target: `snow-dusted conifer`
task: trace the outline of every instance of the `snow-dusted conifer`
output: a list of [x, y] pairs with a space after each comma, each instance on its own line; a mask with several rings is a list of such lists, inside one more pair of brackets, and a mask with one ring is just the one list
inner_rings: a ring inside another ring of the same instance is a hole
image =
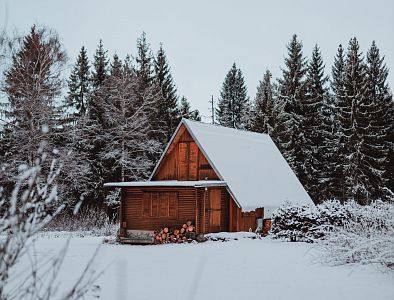
[[274, 126], [273, 105], [273, 87], [271, 81], [272, 75], [270, 71], [267, 69], [264, 75], [257, 88], [257, 92], [253, 109], [252, 118], [252, 130], [256, 132], [265, 133], [270, 134]]
[[158, 101], [158, 116], [162, 122], [162, 126], [164, 131], [165, 137], [164, 144], [168, 141], [172, 134], [178, 123], [178, 118], [179, 114], [178, 107], [178, 101], [177, 90], [174, 83], [164, 49], [161, 44], [154, 64], [154, 77], [156, 82], [159, 86], [161, 91], [162, 97], [162, 101]]
[[344, 82], [345, 88], [345, 105], [340, 108], [338, 117], [341, 133], [345, 146], [345, 151], [341, 153], [342, 157], [341, 163], [343, 164], [344, 170], [345, 192], [346, 198], [353, 198], [360, 202], [368, 203], [371, 199], [369, 188], [371, 184], [367, 168], [363, 148], [367, 146], [365, 138], [368, 134], [367, 129], [369, 125], [369, 115], [367, 106], [369, 106], [366, 91], [366, 69], [363, 60], [362, 54], [359, 49], [359, 44], [356, 38], [352, 38], [349, 42], [348, 51], [346, 58], [346, 62]]
[[106, 180], [106, 170], [109, 166], [106, 165], [101, 156], [104, 151], [104, 148], [106, 144], [105, 133], [107, 126], [104, 114], [105, 114], [105, 107], [104, 103], [107, 91], [105, 87], [107, 80], [114, 74], [120, 73], [121, 63], [118, 56], [115, 54], [110, 65], [110, 72], [106, 71], [104, 79], [96, 88], [89, 98], [89, 110], [85, 117], [80, 120], [76, 131], [75, 132], [76, 136], [74, 145], [77, 152], [82, 154], [87, 165], [87, 171], [90, 175], [90, 182], [88, 182], [84, 195], [87, 203], [94, 201], [95, 204], [103, 202], [105, 197], [103, 189], [103, 185]]
[[136, 74], [138, 81], [137, 91], [139, 95], [141, 102], [144, 94], [151, 84], [154, 78], [153, 67], [154, 58], [149, 44], [147, 41], [145, 32], [143, 32], [140, 38], [137, 39], [137, 44], [136, 67]]
[[387, 185], [387, 181], [394, 175], [390, 174], [389, 151], [391, 146], [389, 140], [394, 128], [393, 120], [389, 117], [391, 109], [393, 105], [392, 96], [387, 84], [388, 69], [384, 63], [384, 57], [380, 56], [379, 50], [374, 41], [366, 55], [366, 74], [367, 78], [366, 95], [366, 100], [361, 109], [361, 115], [364, 119], [362, 130], [363, 132], [363, 142], [361, 151], [363, 154], [363, 158], [361, 165], [368, 177], [369, 181], [368, 190], [372, 198], [376, 199], [384, 196], [384, 189], [383, 187]]
[[199, 112], [197, 109], [193, 110], [191, 110], [191, 108], [190, 104], [187, 99], [183, 96], [180, 101], [179, 111], [181, 119], [182, 118], [184, 118], [197, 121], [201, 121], [201, 117]]
[[250, 126], [250, 105], [242, 72], [234, 63], [225, 78], [222, 88], [216, 111], [217, 118], [220, 125], [240, 129], [248, 129]]
[[305, 143], [305, 139], [302, 131], [303, 113], [303, 109], [302, 104], [305, 97], [305, 85], [306, 61], [302, 53], [302, 44], [298, 39], [296, 35], [293, 35], [292, 39], [287, 47], [288, 52], [288, 56], [285, 60], [285, 68], [282, 69], [282, 77], [278, 81], [277, 95], [275, 101], [275, 126], [272, 135], [273, 139], [290, 166], [302, 183], [305, 183], [305, 167], [303, 163], [305, 158], [303, 151], [303, 147]]
[[[161, 104], [164, 100], [159, 81], [155, 76], [154, 69], [154, 58], [149, 44], [147, 41], [145, 32], [143, 32], [141, 36], [137, 41], [137, 50], [135, 72], [136, 81], [134, 85], [135, 93], [138, 98], [139, 106], [149, 102], [150, 108], [148, 116], [149, 121], [148, 123], [150, 127], [148, 131], [151, 138], [159, 142], [163, 148], [167, 138], [164, 126], [166, 121], [162, 118], [161, 111]], [[158, 158], [158, 155], [154, 154], [151, 158], [154, 162]]]
[[95, 52], [93, 65], [94, 67], [92, 72], [91, 77], [92, 84], [94, 89], [96, 89], [101, 85], [102, 85], [104, 81], [108, 74], [108, 64], [107, 51], [105, 50], [101, 39], [100, 39], [98, 47]]
[[85, 47], [83, 46], [81, 49], [75, 65], [68, 81], [68, 87], [69, 89], [67, 98], [67, 102], [68, 106], [72, 108], [73, 112], [76, 116], [80, 116], [85, 115], [87, 108], [87, 100], [89, 96], [90, 88], [90, 68], [88, 59]]
[[[334, 165], [332, 175], [332, 184], [331, 193], [334, 198], [343, 200], [346, 198], [344, 180], [344, 167], [343, 163], [346, 146], [343, 136], [343, 132], [341, 129], [341, 124], [344, 124], [350, 115], [349, 107], [347, 103], [345, 85], [345, 54], [342, 45], [339, 45], [332, 69], [332, 76], [331, 87], [333, 94], [334, 132], [335, 137], [334, 140], [337, 145], [333, 153], [333, 161]], [[341, 119], [342, 114], [343, 118]]]
[[328, 80], [324, 73], [324, 65], [320, 50], [316, 44], [313, 50], [311, 58], [307, 68], [306, 81], [306, 94], [303, 103], [303, 134], [305, 139], [303, 147], [304, 157], [304, 164], [306, 171], [306, 175], [305, 188], [315, 202], [320, 202], [330, 197], [330, 193], [332, 166], [332, 149], [334, 146], [332, 131], [333, 128], [332, 123], [328, 92], [326, 85]]

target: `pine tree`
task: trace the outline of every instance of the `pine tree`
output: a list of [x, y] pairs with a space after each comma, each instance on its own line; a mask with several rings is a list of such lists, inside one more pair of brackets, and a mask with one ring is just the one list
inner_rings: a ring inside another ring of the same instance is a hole
[[163, 123], [163, 128], [165, 136], [163, 143], [167, 143], [178, 123], [178, 118], [179, 114], [178, 107], [178, 101], [177, 90], [174, 83], [163, 47], [160, 45], [159, 51], [158, 51], [154, 66], [154, 76], [155, 80], [159, 86], [161, 91], [163, 101], [158, 102], [158, 116]]
[[250, 127], [250, 107], [249, 100], [242, 72], [234, 63], [225, 78], [218, 103], [218, 107], [216, 111], [217, 118], [220, 125], [240, 129], [246, 129]]
[[390, 142], [390, 134], [392, 134], [394, 127], [392, 120], [389, 116], [393, 104], [392, 97], [387, 82], [388, 70], [384, 62], [384, 57], [381, 56], [374, 40], [366, 56], [366, 72], [367, 80], [365, 105], [361, 107], [362, 116], [366, 118], [364, 127], [363, 142], [361, 152], [363, 153], [362, 166], [369, 179], [368, 194], [374, 199], [381, 198], [384, 194], [384, 188], [387, 184], [388, 180], [393, 177], [393, 173], [390, 174], [389, 161]]
[[184, 118], [197, 121], [201, 121], [201, 117], [199, 112], [197, 109], [193, 110], [191, 110], [191, 108], [190, 104], [187, 99], [183, 96], [181, 99], [179, 108], [179, 112], [180, 118]]
[[273, 89], [271, 81], [272, 75], [270, 71], [266, 69], [263, 79], [260, 83], [258, 87], [254, 105], [253, 110], [252, 130], [256, 132], [265, 133], [270, 134], [274, 126], [273, 105]]
[[96, 50], [94, 57], [94, 64], [93, 62], [94, 69], [92, 72], [92, 77], [91, 79], [94, 90], [95, 89], [99, 88], [103, 83], [105, 79], [108, 75], [108, 63], [107, 52], [108, 51], [104, 50], [103, 44], [101, 39], [100, 39], [98, 47]]
[[76, 63], [70, 76], [68, 83], [69, 91], [68, 90], [67, 102], [69, 107], [72, 107], [76, 116], [81, 116], [85, 115], [87, 107], [87, 98], [89, 97], [90, 89], [90, 68], [86, 51], [84, 46], [82, 47]]
[[302, 53], [302, 43], [298, 40], [296, 35], [293, 35], [292, 39], [287, 47], [288, 52], [288, 56], [285, 60], [285, 67], [282, 71], [282, 78], [278, 80], [278, 89], [275, 101], [275, 112], [276, 116], [275, 123], [275, 127], [272, 133], [273, 138], [280, 151], [287, 161], [292, 169], [298, 177], [301, 183], [305, 183], [305, 167], [303, 163], [305, 156], [303, 152], [303, 147], [305, 143], [303, 133], [302, 135], [303, 109], [302, 104], [305, 97], [305, 85], [306, 63]]
[[306, 174], [305, 188], [315, 202], [321, 202], [330, 198], [331, 180], [331, 176], [333, 168], [332, 161], [332, 151], [335, 146], [333, 140], [332, 112], [330, 107], [328, 91], [326, 85], [328, 79], [324, 74], [324, 65], [320, 50], [316, 44], [313, 50], [311, 59], [307, 67], [306, 84], [306, 94], [303, 103], [303, 128], [302, 133], [305, 139], [303, 147], [304, 157], [304, 163]]

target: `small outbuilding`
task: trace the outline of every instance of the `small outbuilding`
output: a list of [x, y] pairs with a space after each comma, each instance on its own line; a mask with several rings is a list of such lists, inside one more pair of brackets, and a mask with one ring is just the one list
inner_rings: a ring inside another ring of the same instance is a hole
[[182, 119], [156, 166], [148, 181], [140, 182], [120, 182], [106, 183], [104, 187], [118, 187], [122, 189], [121, 197], [120, 216], [121, 232], [131, 231], [138, 232], [158, 230], [165, 227], [179, 227], [188, 221], [192, 221], [197, 233], [250, 231], [262, 226], [263, 218], [270, 218], [272, 211], [287, 202], [295, 204], [313, 204], [311, 199], [271, 139], [269, 135], [251, 132]]

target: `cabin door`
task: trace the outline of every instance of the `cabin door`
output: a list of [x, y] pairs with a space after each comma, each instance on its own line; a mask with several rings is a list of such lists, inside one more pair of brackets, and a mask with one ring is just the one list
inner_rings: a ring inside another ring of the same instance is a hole
[[209, 189], [209, 207], [207, 211], [209, 218], [209, 232], [219, 232], [220, 230], [221, 216], [221, 190], [219, 189]]

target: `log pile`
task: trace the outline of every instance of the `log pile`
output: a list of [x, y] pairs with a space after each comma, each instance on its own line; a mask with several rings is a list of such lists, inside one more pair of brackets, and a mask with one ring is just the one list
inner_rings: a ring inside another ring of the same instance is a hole
[[200, 235], [197, 235], [195, 226], [192, 223], [192, 221], [188, 221], [179, 228], [175, 228], [171, 229], [168, 227], [163, 228], [155, 232], [155, 244], [174, 243], [182, 243], [191, 242], [195, 240], [199, 241], [201, 239]]

